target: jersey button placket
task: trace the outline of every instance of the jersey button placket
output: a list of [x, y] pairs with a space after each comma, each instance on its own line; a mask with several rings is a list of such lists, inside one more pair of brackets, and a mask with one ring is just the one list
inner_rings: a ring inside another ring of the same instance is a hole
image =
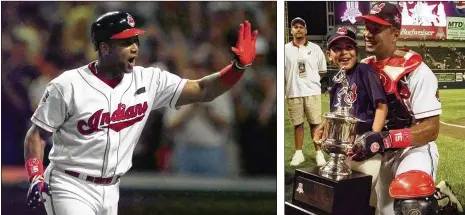
[[[117, 161], [117, 148], [119, 144], [119, 132], [116, 131], [112, 129], [109, 129], [109, 133], [110, 143], [107, 158], [108, 162], [106, 171], [104, 174], [107, 176], [105, 177], [109, 177], [113, 176], [113, 173], [115, 169]], [[118, 106], [120, 99], [118, 95], [116, 95], [116, 92], [112, 92], [111, 95], [111, 107], [112, 111], [111, 116], [118, 108]], [[118, 121], [111, 121], [111, 124], [118, 123]]]
[[110, 139], [111, 143], [109, 153], [109, 164], [107, 172], [108, 172], [109, 176], [113, 176], [113, 173], [115, 170], [117, 162], [117, 150], [119, 143], [119, 132], [118, 132], [111, 130], [110, 133], [111, 133], [111, 137]]

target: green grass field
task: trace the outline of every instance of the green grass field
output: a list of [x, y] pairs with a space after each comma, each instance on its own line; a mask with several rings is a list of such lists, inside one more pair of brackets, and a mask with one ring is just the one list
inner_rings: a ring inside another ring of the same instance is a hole
[[[452, 186], [454, 192], [462, 203], [465, 204], [465, 128], [460, 128], [441, 124], [440, 135], [436, 141], [439, 149], [440, 157], [436, 181], [445, 180]], [[440, 90], [440, 100], [442, 104], [442, 110], [441, 121], [448, 123], [465, 126], [465, 89], [455, 90], [448, 89], [446, 90]], [[292, 158], [294, 151], [294, 140], [293, 127], [290, 122], [288, 113], [285, 107], [285, 167], [286, 171], [291, 172], [296, 168], [291, 166], [289, 164]], [[311, 140], [309, 128], [308, 124], [305, 124], [305, 133], [303, 149], [306, 161], [297, 168], [308, 167], [316, 166], [314, 159], [314, 148]], [[329, 95], [322, 95], [323, 114], [329, 111]]]

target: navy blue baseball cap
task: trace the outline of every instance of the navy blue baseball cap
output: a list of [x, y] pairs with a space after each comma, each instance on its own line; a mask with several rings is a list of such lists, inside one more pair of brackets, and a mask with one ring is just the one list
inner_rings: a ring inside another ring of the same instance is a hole
[[356, 45], [356, 34], [355, 30], [348, 26], [340, 26], [333, 29], [326, 35], [327, 47], [330, 47], [332, 43], [333, 43], [338, 40], [344, 38], [346, 38], [350, 40]]
[[374, 4], [373, 4], [369, 12], [370, 13], [366, 15], [358, 16], [356, 19], [359, 21], [365, 21], [367, 20], [379, 24], [387, 26], [393, 26], [398, 29], [401, 29], [402, 23], [402, 15], [400, 9], [398, 5], [387, 2], [378, 2]]
[[140, 35], [145, 33], [145, 31], [135, 27], [135, 21], [132, 16], [128, 13], [119, 11], [112, 11], [114, 12], [109, 12], [97, 18], [93, 23], [91, 27], [91, 35], [96, 51], [98, 48], [98, 44], [101, 42], [113, 39], [123, 39], [132, 37]]
[[298, 17], [294, 18], [291, 22], [291, 26], [293, 26], [298, 23], [299, 23], [305, 27], [306, 29], [306, 23], [302, 18]]

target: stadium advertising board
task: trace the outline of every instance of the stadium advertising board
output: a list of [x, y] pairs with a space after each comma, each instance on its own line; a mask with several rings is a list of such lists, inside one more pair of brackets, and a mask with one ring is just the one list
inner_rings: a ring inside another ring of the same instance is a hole
[[[400, 34], [400, 38], [405, 39], [427, 40], [442, 40], [446, 39], [446, 27], [421, 26], [402, 26], [402, 28]], [[356, 33], [358, 38], [362, 38], [363, 36], [363, 32], [365, 31], [365, 27], [361, 25], [357, 25], [356, 27], [357, 31]]]
[[436, 76], [438, 80], [438, 82], [455, 82], [457, 77], [456, 73], [435, 73]]
[[[428, 1], [405, 1], [401, 2], [391, 2], [397, 4], [398, 4], [402, 14], [402, 24], [408, 26], [424, 26], [447, 27], [447, 17], [465, 17], [465, 2], [461, 1], [457, 2], [451, 1], [452, 2]], [[336, 25], [346, 24], [362, 24], [360, 23], [356, 23], [355, 17], [369, 12], [370, 5], [376, 2], [364, 1], [349, 1], [347, 2], [339, 1], [334, 2], [335, 22]]]
[[462, 82], [465, 74], [463, 73], [456, 73], [456, 82]]
[[434, 69], [432, 70], [436, 76], [438, 81], [438, 85], [439, 89], [446, 89], [444, 88], [451, 89], [465, 89], [465, 70], [461, 69], [454, 69], [442, 70]]
[[450, 14], [450, 8], [454, 6], [445, 2], [421, 2], [405, 1], [403, 2], [397, 2], [401, 10], [402, 18], [402, 25], [409, 26], [427, 26], [446, 27], [446, 24], [447, 10]]
[[400, 33], [400, 37], [406, 39], [410, 39], [437, 40], [446, 39], [446, 27], [421, 26], [402, 26], [401, 32]]
[[447, 17], [447, 39], [452, 40], [465, 40], [465, 17]]
[[357, 1], [350, 1], [344, 2], [340, 1], [342, 2], [334, 2], [335, 10], [335, 24], [338, 25], [350, 25], [359, 24], [361, 23], [356, 22], [356, 17], [368, 13], [370, 6], [369, 2]]

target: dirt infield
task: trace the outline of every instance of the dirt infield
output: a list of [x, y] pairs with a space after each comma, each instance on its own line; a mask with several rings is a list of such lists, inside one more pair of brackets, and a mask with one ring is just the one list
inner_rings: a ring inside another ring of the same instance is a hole
[[[459, 139], [465, 140], [465, 128], [462, 128], [448, 125], [442, 124], [440, 126], [440, 135], [450, 136], [451, 137]], [[455, 120], [449, 121], [446, 123], [458, 125], [465, 126], [465, 117], [460, 118]]]

